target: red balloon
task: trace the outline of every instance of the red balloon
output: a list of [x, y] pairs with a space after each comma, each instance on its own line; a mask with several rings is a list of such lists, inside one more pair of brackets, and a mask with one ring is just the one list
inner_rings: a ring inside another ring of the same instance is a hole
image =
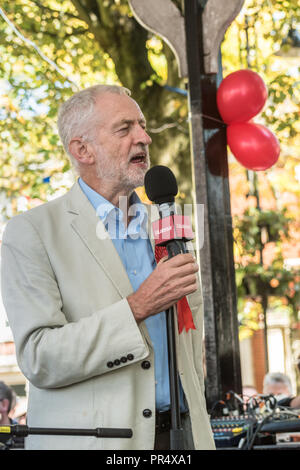
[[227, 126], [227, 141], [231, 151], [237, 160], [245, 167], [250, 170], [259, 171], [266, 170], [276, 163], [279, 157], [280, 151], [279, 143], [274, 134], [263, 125], [252, 123], [235, 123]]
[[267, 88], [261, 77], [254, 71], [246, 69], [247, 70], [239, 70], [228, 75], [221, 83], [217, 91], [217, 105], [221, 116], [225, 123], [230, 124], [234, 122], [246, 122], [261, 111], [266, 101], [268, 94]]

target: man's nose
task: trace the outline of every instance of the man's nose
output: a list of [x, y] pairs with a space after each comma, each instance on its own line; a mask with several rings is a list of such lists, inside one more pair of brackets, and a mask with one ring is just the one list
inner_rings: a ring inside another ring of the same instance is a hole
[[135, 133], [135, 138], [136, 142], [134, 143], [142, 143], [145, 145], [149, 145], [152, 143], [152, 139], [151, 138], [143, 127], [139, 126], [138, 126]]

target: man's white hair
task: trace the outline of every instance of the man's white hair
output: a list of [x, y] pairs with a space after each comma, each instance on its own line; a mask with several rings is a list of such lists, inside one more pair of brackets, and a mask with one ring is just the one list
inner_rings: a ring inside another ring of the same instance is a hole
[[83, 137], [87, 139], [91, 137], [93, 129], [93, 124], [95, 124], [99, 118], [99, 115], [95, 117], [94, 110], [97, 98], [100, 94], [111, 93], [130, 96], [131, 94], [130, 90], [124, 87], [116, 85], [104, 85], [98, 84], [80, 91], [76, 93], [60, 106], [58, 117], [58, 131], [65, 150], [76, 169], [77, 167], [77, 162], [76, 160], [69, 151], [69, 144], [73, 137]]
[[283, 373], [279, 372], [272, 372], [274, 373], [269, 373], [265, 375], [263, 383], [263, 387], [265, 391], [269, 385], [276, 385], [281, 384], [285, 386], [289, 389], [290, 393], [292, 393], [292, 385], [291, 381], [289, 377]]

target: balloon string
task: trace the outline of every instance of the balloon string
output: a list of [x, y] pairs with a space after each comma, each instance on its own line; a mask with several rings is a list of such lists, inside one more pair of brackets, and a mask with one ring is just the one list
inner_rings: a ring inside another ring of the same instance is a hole
[[223, 124], [224, 127], [226, 127], [226, 124], [224, 123], [225, 122], [218, 119], [212, 117], [204, 114], [202, 112], [201, 114], [202, 116], [206, 118], [217, 122]]

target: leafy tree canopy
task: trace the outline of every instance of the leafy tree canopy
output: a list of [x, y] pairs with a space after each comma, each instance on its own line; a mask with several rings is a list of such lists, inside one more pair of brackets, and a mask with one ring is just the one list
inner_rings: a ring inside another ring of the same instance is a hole
[[140, 26], [133, 17], [126, 0], [81, 0], [47, 1], [18, 0], [14, 2], [2, 1], [2, 12], [13, 24], [8, 24], [2, 17], [0, 23], [0, 49], [2, 60], [0, 64], [1, 94], [0, 146], [1, 158], [0, 182], [2, 190], [2, 199], [7, 198], [13, 203], [8, 212], [8, 216], [18, 211], [17, 198], [21, 195], [31, 198], [49, 199], [59, 186], [70, 185], [69, 162], [65, 155], [57, 133], [56, 118], [59, 105], [76, 90], [98, 83], [118, 83], [130, 88], [134, 99], [138, 101], [146, 116], [153, 143], [151, 147], [153, 163], [162, 162], [173, 165], [179, 179], [183, 193], [190, 193], [190, 166], [188, 128], [186, 120], [187, 112], [187, 100], [185, 96], [169, 90], [164, 85], [182, 86], [178, 77], [176, 61], [168, 46]]
[[[48, 199], [59, 188], [71, 184], [72, 178], [69, 173], [69, 164], [57, 135], [56, 120], [58, 105], [76, 90], [97, 83], [120, 83], [132, 90], [133, 97], [139, 102], [146, 116], [153, 141], [151, 152], [153, 163], [167, 164], [172, 167], [179, 181], [181, 197], [190, 201], [191, 193], [190, 149], [187, 118], [188, 114], [186, 95], [175, 92], [174, 87], [184, 89], [185, 84], [178, 77], [178, 69], [174, 55], [161, 39], [142, 28], [132, 16], [127, 0], [16, 0], [15, 2], [3, 1], [1, 6], [0, 37], [1, 60], [0, 65], [1, 95], [0, 146], [2, 163], [0, 173], [0, 180], [3, 201], [6, 197], [13, 203], [8, 215], [18, 211], [16, 200], [21, 195], [32, 198]], [[282, 142], [282, 156], [274, 171], [269, 172], [269, 179], [278, 180], [276, 169], [289, 168], [292, 173], [298, 163], [299, 105], [298, 69], [296, 65], [289, 67], [289, 71], [274, 66], [274, 55], [290, 28], [299, 23], [299, 6], [297, 0], [247, 0], [243, 9], [227, 32], [222, 48], [224, 75], [240, 68], [250, 67], [258, 71], [264, 78], [269, 88], [269, 103], [259, 118], [275, 132]], [[182, 1], [173, 0], [177, 7], [181, 9]], [[5, 14], [11, 25], [4, 21]]]

